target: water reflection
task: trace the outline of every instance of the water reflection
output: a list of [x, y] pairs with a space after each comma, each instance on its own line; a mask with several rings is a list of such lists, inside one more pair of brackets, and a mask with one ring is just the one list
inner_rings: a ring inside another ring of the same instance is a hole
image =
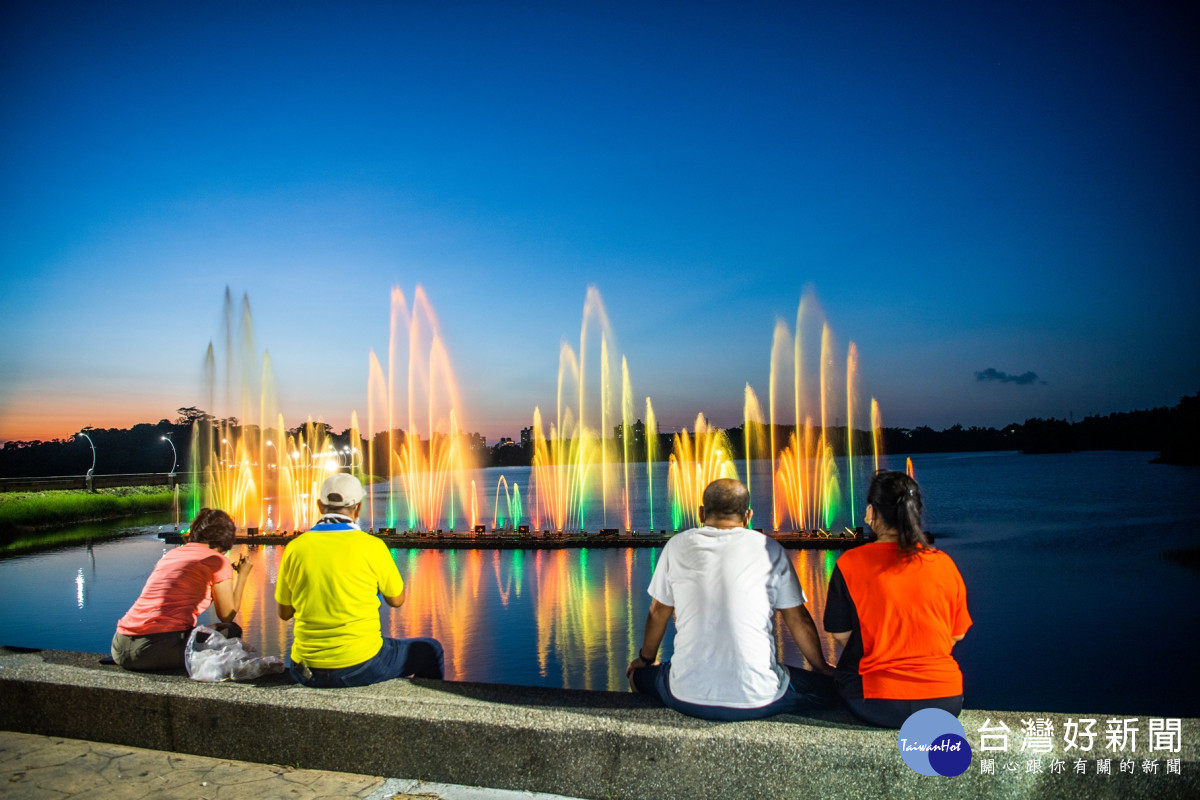
[[[649, 602], [646, 589], [661, 549], [437, 550], [393, 548], [392, 552], [405, 582], [406, 603], [399, 609], [381, 606], [381, 627], [387, 636], [433, 636], [444, 644], [447, 679], [617, 691], [626, 689], [625, 668], [639, 647]], [[106, 652], [117, 619], [130, 607], [158, 559], [171, 547], [148, 535], [98, 543], [91, 548], [66, 549], [0, 561], [0, 644]], [[239, 617], [247, 643], [266, 655], [289, 652], [293, 625], [278, 618], [274, 591], [284, 546], [239, 547], [255, 564], [244, 589]], [[796, 550], [790, 554], [818, 623], [824, 610], [825, 587], [837, 553]], [[800, 653], [780, 626], [777, 645], [788, 663], [803, 664]], [[39, 598], [35, 619], [18, 610], [23, 596]], [[669, 629], [661, 651], [663, 659], [672, 653], [673, 629]], [[823, 636], [827, 654], [832, 657], [832, 638]], [[211, 609], [201, 616], [201, 622], [215, 622]], [[54, 598], [56, 585], [71, 590]]]
[[[928, 525], [964, 574], [974, 626], [955, 652], [966, 678], [971, 708], [1065, 711], [1105, 708], [1112, 712], [1182, 716], [1200, 715], [1200, 696], [1185, 670], [1160, 670], [1153, 681], [1144, 681], [1144, 663], [1189, 663], [1200, 659], [1195, 637], [1163, 636], [1155, 631], [1192, 631], [1198, 595], [1195, 569], [1163, 557], [1168, 551], [1200, 547], [1200, 534], [1191, 522], [1200, 485], [1198, 471], [1147, 464], [1147, 454], [1085, 453], [1024, 458], [1015, 454], [937, 455], [915, 459], [930, 511]], [[435, 635], [446, 644], [449, 676], [461, 680], [624, 690], [623, 671], [640, 641], [649, 601], [646, 591], [658, 550], [434, 551], [401, 549], [393, 552], [407, 585], [408, 601], [402, 609], [381, 611], [384, 631], [397, 636]], [[113, 524], [60, 532], [49, 538], [70, 546], [0, 558], [0, 644], [106, 653], [116, 622], [133, 603], [158, 559], [169, 549], [145, 527], [142, 534], [100, 541], [118, 529]], [[273, 595], [282, 548], [257, 546], [240, 616], [250, 644], [271, 655], [288, 651], [292, 625], [278, 620]], [[790, 554], [820, 629], [828, 579], [838, 553], [802, 550]], [[1141, 659], [1114, 659], [1108, 630], [1131, 630]], [[786, 633], [778, 638], [785, 662], [799, 665], [802, 659]], [[1118, 587], [1102, 618], [1094, 610], [1105, 595], [1097, 587]], [[835, 654], [832, 638], [821, 633], [826, 658]], [[669, 630], [662, 655], [673, 650]]]
[[[638, 648], [649, 603], [646, 591], [659, 549], [636, 549], [507, 551], [398, 549], [392, 551], [405, 581], [406, 603], [399, 609], [381, 608], [382, 629], [389, 636], [434, 636], [445, 646], [446, 677], [453, 680], [515, 683], [587, 689], [623, 690], [626, 685], [624, 670]], [[284, 652], [290, 640], [290, 625], [278, 622], [273, 601], [273, 583], [283, 548], [266, 547], [257, 555], [256, 578], [247, 588], [244, 615], [249, 639], [262, 642], [263, 651]], [[809, 599], [809, 608], [818, 622], [823, 614], [827, 582], [838, 554], [824, 551], [796, 551], [790, 554]], [[778, 646], [789, 663], [803, 664], [802, 656], [780, 626]], [[662, 650], [664, 659], [671, 653], [673, 632], [669, 631]], [[834, 658], [833, 639], [822, 634], [828, 656]]]

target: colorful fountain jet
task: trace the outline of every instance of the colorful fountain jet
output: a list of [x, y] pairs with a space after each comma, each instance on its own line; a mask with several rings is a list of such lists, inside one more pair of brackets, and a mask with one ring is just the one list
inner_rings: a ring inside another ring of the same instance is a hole
[[675, 435], [673, 452], [669, 459], [668, 484], [673, 532], [695, 527], [700, 523], [699, 514], [704, 489], [713, 481], [722, 478], [738, 479], [729, 440], [725, 432], [709, 425], [702, 413], [696, 417], [693, 435], [689, 436], [686, 429]]
[[[421, 285], [416, 288], [411, 309], [399, 287], [392, 290], [387, 372], [385, 376], [374, 353], [370, 353], [368, 399], [371, 451], [368, 461], [387, 476], [386, 527], [397, 527], [401, 499], [405, 505], [403, 519], [408, 530], [433, 531], [445, 525], [451, 530], [461, 523], [473, 527], [478, 523], [477, 508], [467, 471], [476, 467], [473, 450], [468, 446], [459, 415], [461, 406], [457, 386], [436, 316]], [[396, 382], [401, 373], [396, 360], [405, 353], [403, 406]], [[377, 436], [375, 426], [386, 419], [383, 436]], [[396, 429], [397, 417], [407, 420], [404, 429]]]

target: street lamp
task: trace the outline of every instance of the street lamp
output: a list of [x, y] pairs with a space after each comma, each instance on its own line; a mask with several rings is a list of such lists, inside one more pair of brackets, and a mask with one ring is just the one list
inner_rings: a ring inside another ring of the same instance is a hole
[[171, 439], [167, 435], [161, 436], [161, 440], [166, 441], [171, 447], [173, 455], [173, 462], [169, 477], [174, 477], [177, 463], [177, 451]]
[[78, 434], [84, 437], [88, 442], [91, 447], [93, 459], [91, 468], [88, 469], [85, 478], [86, 486], [89, 492], [92, 490], [92, 481], [96, 459], [96, 450], [93, 442], [85, 431]]
[[88, 442], [91, 447], [93, 459], [91, 468], [88, 469], [87, 476], [89, 479], [93, 474], [96, 461], [96, 450], [93, 442], [85, 431], [78, 434], [84, 437]]

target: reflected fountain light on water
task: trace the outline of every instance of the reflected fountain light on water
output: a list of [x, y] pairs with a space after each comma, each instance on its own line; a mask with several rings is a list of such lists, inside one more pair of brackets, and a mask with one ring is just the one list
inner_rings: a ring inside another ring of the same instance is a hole
[[[627, 689], [624, 670], [638, 648], [649, 603], [646, 591], [660, 549], [624, 549], [593, 550], [462, 550], [392, 549], [405, 584], [406, 603], [398, 609], [381, 606], [381, 626], [385, 637], [432, 636], [444, 644], [447, 679], [618, 691]], [[279, 622], [273, 597], [274, 581], [284, 546], [252, 547], [253, 570], [245, 591], [240, 619], [247, 642], [267, 654], [285, 654], [290, 646], [290, 624]], [[790, 551], [790, 555], [818, 624], [823, 614], [826, 588], [837, 554], [831, 551]], [[803, 665], [803, 657], [779, 625], [777, 646], [789, 664]], [[821, 634], [826, 653], [833, 658], [834, 639]], [[670, 657], [674, 629], [663, 644], [662, 658]]]

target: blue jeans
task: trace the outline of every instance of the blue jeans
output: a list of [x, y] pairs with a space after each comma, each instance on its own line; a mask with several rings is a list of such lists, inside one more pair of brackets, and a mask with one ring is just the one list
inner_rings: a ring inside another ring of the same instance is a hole
[[400, 639], [384, 638], [382, 647], [378, 654], [365, 662], [347, 667], [334, 669], [311, 668], [288, 659], [289, 672], [298, 683], [315, 688], [343, 688], [369, 685], [400, 677], [416, 677], [442, 679], [444, 674], [444, 654], [440, 642], [432, 638], [418, 638]]
[[761, 719], [805, 707], [820, 708], [831, 706], [837, 702], [837, 692], [832, 678], [801, 668], [785, 666], [791, 677], [785, 693], [777, 700], [764, 706], [753, 708], [737, 708], [689, 703], [678, 699], [671, 693], [669, 683], [670, 661], [661, 664], [635, 669], [632, 675], [632, 682], [636, 692], [656, 698], [669, 708], [692, 717], [713, 721], [744, 721]]

